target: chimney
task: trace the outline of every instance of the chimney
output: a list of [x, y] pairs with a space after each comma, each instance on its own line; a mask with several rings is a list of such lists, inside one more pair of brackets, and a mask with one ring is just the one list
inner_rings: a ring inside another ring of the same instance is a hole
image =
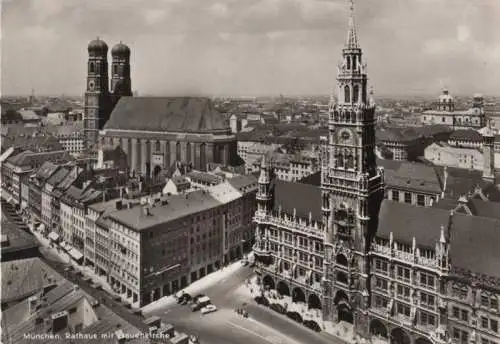
[[145, 216], [149, 216], [152, 215], [150, 211], [150, 210], [149, 206], [143, 206], [143, 213]]
[[36, 296], [31, 296], [28, 300], [29, 310], [29, 314], [31, 315], [35, 313], [37, 309], [38, 304], [38, 297]]

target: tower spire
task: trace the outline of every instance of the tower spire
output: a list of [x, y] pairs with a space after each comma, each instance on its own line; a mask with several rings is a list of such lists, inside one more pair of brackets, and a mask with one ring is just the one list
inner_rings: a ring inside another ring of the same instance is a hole
[[354, 49], [359, 47], [356, 29], [355, 19], [354, 4], [354, 0], [349, 0], [350, 2], [350, 14], [348, 27], [347, 48]]

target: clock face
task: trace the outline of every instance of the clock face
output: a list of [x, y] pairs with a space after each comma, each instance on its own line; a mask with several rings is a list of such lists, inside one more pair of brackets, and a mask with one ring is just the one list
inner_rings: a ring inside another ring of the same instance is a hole
[[89, 89], [90, 90], [94, 90], [95, 86], [95, 83], [92, 81], [90, 81], [88, 85]]
[[340, 132], [339, 137], [339, 138], [342, 143], [346, 143], [350, 141], [352, 136], [350, 132], [348, 130], [344, 130]]

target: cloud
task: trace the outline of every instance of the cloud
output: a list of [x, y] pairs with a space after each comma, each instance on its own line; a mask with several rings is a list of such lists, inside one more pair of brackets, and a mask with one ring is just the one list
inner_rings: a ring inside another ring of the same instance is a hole
[[467, 41], [471, 36], [471, 33], [469, 28], [465, 25], [461, 25], [457, 27], [457, 37], [458, 41], [463, 42]]
[[211, 14], [217, 17], [226, 17], [229, 13], [229, 9], [227, 5], [223, 3], [216, 3], [211, 6], [210, 5], [209, 11]]
[[148, 25], [153, 25], [158, 23], [162, 21], [166, 16], [167, 11], [164, 9], [147, 9], [143, 11], [143, 15], [145, 20]]
[[[328, 93], [335, 83], [335, 68], [346, 36], [348, 9], [348, 2], [343, 0], [62, 0], [8, 0], [2, 2], [2, 85], [4, 92], [21, 93], [33, 87], [52, 93], [64, 92], [81, 93], [84, 88], [86, 60], [86, 44], [99, 35], [111, 45], [121, 40], [131, 46], [133, 86], [142, 92], [159, 94], [180, 89], [205, 89], [210, 93], [239, 92], [250, 93], [282, 92], [301, 93]], [[447, 78], [464, 89], [485, 93], [500, 87], [500, 23], [496, 18], [500, 10], [500, 2], [492, 0], [378, 0], [356, 2], [356, 17], [360, 42], [369, 65], [369, 74], [378, 94], [416, 90], [433, 91], [435, 77]]]

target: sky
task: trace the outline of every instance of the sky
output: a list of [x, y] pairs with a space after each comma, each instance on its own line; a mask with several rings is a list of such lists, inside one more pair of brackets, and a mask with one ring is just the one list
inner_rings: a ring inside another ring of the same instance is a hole
[[[327, 95], [333, 89], [342, 48], [346, 40], [349, 9], [348, 0], [2, 0], [1, 33], [1, 90], [4, 95], [29, 94], [32, 87], [39, 95], [81, 95], [85, 90], [87, 44], [98, 36], [111, 47], [121, 40], [132, 49], [131, 61], [132, 88], [142, 95]], [[376, 94], [385, 95], [438, 95], [444, 86], [455, 94], [467, 95], [477, 93], [500, 96], [500, 0], [356, 0], [355, 6], [359, 40], [368, 66], [368, 76]]]

